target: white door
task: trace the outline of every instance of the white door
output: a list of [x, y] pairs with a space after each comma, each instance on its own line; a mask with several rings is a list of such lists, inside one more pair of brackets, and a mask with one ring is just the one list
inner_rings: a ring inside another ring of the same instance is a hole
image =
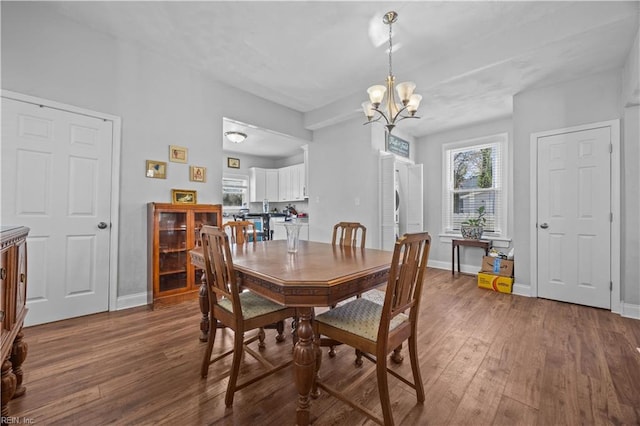
[[31, 230], [28, 239], [28, 278], [27, 305], [29, 309], [25, 324], [34, 325], [108, 310], [109, 301], [111, 162], [113, 122], [25, 102], [2, 98], [2, 223], [28, 226]]
[[566, 133], [538, 138], [538, 155], [537, 222], [538, 296], [578, 304], [610, 309], [611, 255], [611, 133], [610, 126]]
[[423, 199], [423, 164], [419, 164], [415, 165], [407, 165], [407, 189], [405, 198], [406, 202], [407, 221], [406, 232], [410, 233], [421, 232], [424, 230]]
[[395, 227], [395, 174], [394, 155], [381, 152], [379, 167], [380, 209], [380, 249], [385, 250], [392, 251], [396, 242]]

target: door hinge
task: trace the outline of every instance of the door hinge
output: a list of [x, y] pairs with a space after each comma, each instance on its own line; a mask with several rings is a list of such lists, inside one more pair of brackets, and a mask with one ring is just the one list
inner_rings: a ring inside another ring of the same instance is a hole
[[610, 291], [612, 291], [612, 281], [610, 281]]
[[613, 214], [614, 213], [610, 212], [610, 222], [613, 223]]
[[613, 151], [613, 146], [611, 143], [609, 146], [609, 152], [612, 153]]

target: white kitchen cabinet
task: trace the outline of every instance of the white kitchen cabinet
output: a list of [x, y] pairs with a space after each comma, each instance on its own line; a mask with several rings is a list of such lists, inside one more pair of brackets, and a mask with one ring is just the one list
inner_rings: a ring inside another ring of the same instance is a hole
[[305, 199], [306, 193], [306, 177], [305, 166], [303, 163], [278, 169], [278, 173], [279, 201], [301, 201]]
[[278, 169], [267, 169], [252, 167], [250, 170], [250, 202], [261, 202], [266, 199], [272, 202], [279, 201], [278, 191], [279, 193], [278, 180]]
[[275, 202], [279, 199], [278, 195], [279, 187], [279, 174], [277, 169], [265, 169], [265, 198], [271, 202]]
[[304, 164], [299, 164], [297, 165], [291, 166], [291, 174], [290, 178], [291, 186], [291, 195], [293, 200], [304, 200], [305, 182]]
[[259, 202], [264, 200], [266, 194], [265, 189], [265, 185], [266, 181], [265, 174], [266, 170], [264, 169], [252, 167], [250, 170], [250, 186], [249, 190], [250, 196], [250, 202]]
[[278, 169], [278, 189], [279, 187], [278, 196], [278, 201], [292, 201], [291, 180], [291, 166]]

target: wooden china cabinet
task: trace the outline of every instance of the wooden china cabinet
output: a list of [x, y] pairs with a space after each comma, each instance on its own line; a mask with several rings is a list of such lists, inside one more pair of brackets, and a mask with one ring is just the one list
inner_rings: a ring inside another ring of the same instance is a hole
[[204, 271], [191, 265], [188, 251], [200, 244], [200, 230], [203, 225], [222, 226], [222, 206], [199, 204], [190, 205], [150, 202], [148, 206], [148, 276], [149, 284], [153, 289], [153, 304], [168, 304], [198, 297], [201, 282]]

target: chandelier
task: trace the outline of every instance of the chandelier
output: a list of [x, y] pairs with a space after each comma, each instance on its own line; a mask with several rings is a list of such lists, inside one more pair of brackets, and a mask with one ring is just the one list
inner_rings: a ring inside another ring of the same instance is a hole
[[[414, 82], [403, 82], [395, 86], [395, 78], [392, 72], [392, 24], [396, 22], [398, 16], [395, 11], [390, 11], [385, 14], [382, 21], [389, 26], [389, 74], [386, 80], [386, 86], [380, 85], [375, 85], [368, 88], [369, 101], [363, 102], [362, 106], [364, 113], [368, 120], [365, 124], [380, 121], [383, 117], [386, 122], [385, 126], [390, 134], [397, 122], [407, 118], [419, 118], [415, 114], [422, 99], [421, 95], [412, 93], [416, 86]], [[396, 90], [401, 103], [396, 102], [395, 93]], [[379, 115], [377, 119], [373, 119], [376, 112]], [[385, 92], [387, 95], [385, 99]]]

